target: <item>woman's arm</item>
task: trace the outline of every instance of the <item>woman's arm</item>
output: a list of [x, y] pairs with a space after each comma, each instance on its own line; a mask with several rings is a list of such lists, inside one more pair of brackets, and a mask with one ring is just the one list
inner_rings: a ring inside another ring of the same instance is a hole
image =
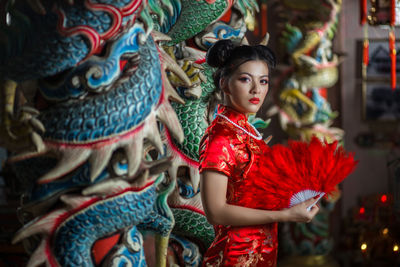
[[237, 226], [254, 225], [264, 224], [274, 222], [292, 221], [295, 222], [310, 222], [319, 209], [316, 205], [309, 212], [306, 208], [316, 200], [310, 199], [291, 208], [279, 211], [272, 211], [255, 209], [232, 205], [226, 203], [226, 195], [228, 178], [225, 174], [217, 172], [205, 170], [202, 174], [202, 177], [200, 183], [201, 188], [200, 190], [203, 207], [208, 220], [212, 224], [216, 224]]

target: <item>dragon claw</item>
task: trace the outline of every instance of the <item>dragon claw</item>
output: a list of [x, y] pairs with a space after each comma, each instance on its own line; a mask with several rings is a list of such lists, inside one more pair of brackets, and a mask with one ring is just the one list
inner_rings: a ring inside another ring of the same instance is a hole
[[36, 133], [37, 132], [32, 132], [31, 135], [31, 140], [35, 147], [37, 152], [41, 152], [45, 150], [45, 145], [41, 136]]
[[44, 145], [43, 141], [41, 137], [38, 133], [43, 133], [45, 129], [44, 125], [28, 111], [29, 112], [21, 112], [18, 117], [13, 120], [11, 116], [7, 116], [3, 123], [3, 129], [5, 130], [0, 131], [0, 138], [3, 142], [6, 148], [11, 150], [18, 151], [24, 150], [28, 147], [34, 146], [36, 151], [40, 151], [44, 150]]
[[40, 114], [40, 112], [36, 109], [29, 106], [22, 106], [20, 109], [22, 112], [30, 114], [36, 116]]
[[[43, 151], [45, 146], [40, 136], [37, 132], [42, 133], [45, 131], [43, 124], [35, 117], [39, 114], [39, 111], [29, 106], [19, 106], [16, 102], [17, 89], [18, 83], [12, 80], [4, 80], [0, 82], [1, 92], [0, 90], [1, 96], [4, 100], [2, 108], [3, 114], [2, 120], [0, 124], [0, 142], [6, 149], [23, 154], [30, 153], [33, 145], [36, 151]], [[15, 109], [19, 111], [16, 114], [14, 111]]]
[[35, 118], [31, 118], [29, 121], [30, 126], [38, 132], [43, 133], [45, 132], [45, 128], [42, 122], [39, 120]]

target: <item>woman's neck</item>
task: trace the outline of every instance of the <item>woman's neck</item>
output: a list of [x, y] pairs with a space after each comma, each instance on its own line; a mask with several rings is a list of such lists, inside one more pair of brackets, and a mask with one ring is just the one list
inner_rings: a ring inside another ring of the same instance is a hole
[[248, 119], [249, 113], [245, 113], [238, 110], [232, 105], [229, 103], [228, 104], [225, 100], [224, 105], [224, 106], [238, 113], [245, 115], [246, 119], [247, 117]]

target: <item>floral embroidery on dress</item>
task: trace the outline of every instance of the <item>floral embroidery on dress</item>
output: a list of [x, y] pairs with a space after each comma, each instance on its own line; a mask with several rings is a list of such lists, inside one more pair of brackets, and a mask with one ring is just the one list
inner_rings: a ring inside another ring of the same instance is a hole
[[236, 267], [240, 267], [247, 266], [245, 267], [257, 266], [257, 265], [259, 262], [264, 260], [262, 256], [262, 254], [257, 252], [257, 248], [259, 247], [259, 240], [253, 240], [251, 249], [246, 249], [247, 256], [246, 254], [239, 257], [238, 260], [237, 264], [233, 265]]

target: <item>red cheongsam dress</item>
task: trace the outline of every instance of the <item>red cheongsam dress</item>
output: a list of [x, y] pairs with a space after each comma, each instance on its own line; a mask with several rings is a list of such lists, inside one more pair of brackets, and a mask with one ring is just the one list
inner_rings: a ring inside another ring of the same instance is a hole
[[[224, 118], [218, 115], [206, 131], [200, 145], [200, 173], [206, 170], [222, 172], [228, 177], [227, 193], [226, 197], [229, 204], [253, 208], [260, 208], [253, 205], [251, 197], [247, 197], [246, 192], [252, 191], [250, 179], [260, 179], [258, 169], [263, 156], [263, 149], [268, 148], [264, 140], [257, 140]], [[266, 225], [244, 226], [214, 225], [215, 239], [205, 254], [203, 261], [203, 266], [261, 266], [265, 267], [276, 266], [277, 254], [277, 223], [264, 224]], [[246, 116], [228, 107], [220, 106], [219, 113], [225, 116], [238, 125], [255, 134], [248, 122]]]

